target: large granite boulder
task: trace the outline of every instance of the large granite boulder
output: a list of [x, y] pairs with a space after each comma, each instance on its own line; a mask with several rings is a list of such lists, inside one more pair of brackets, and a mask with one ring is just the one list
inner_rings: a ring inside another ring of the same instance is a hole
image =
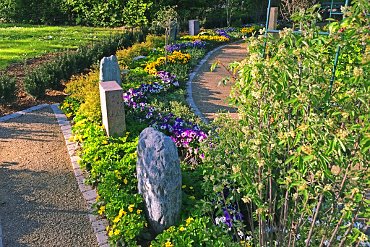
[[111, 55], [110, 57], [103, 57], [100, 62], [100, 73], [99, 78], [101, 82], [112, 81], [116, 81], [120, 86], [122, 83], [118, 61], [115, 55]]
[[182, 181], [181, 172], [177, 148], [172, 140], [162, 133], [150, 127], [143, 130], [140, 136], [137, 151], [138, 151], [137, 172], [139, 193], [143, 196], [145, 204], [145, 210], [150, 224], [155, 233], [159, 233], [172, 225], [174, 225], [179, 218], [182, 201], [181, 200], [181, 187]]

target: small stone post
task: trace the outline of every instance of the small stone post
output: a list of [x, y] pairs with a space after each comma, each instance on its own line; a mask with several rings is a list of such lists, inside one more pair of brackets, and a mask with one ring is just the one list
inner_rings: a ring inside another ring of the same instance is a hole
[[269, 19], [268, 28], [270, 30], [276, 30], [277, 28], [278, 9], [278, 7], [271, 7], [270, 10], [270, 15]]
[[123, 91], [121, 87], [117, 82], [113, 81], [107, 81], [105, 82], [100, 82], [99, 86], [100, 92], [100, 96], [102, 116], [103, 124], [105, 127], [108, 136], [124, 136], [126, 129], [125, 116], [123, 96]]
[[122, 84], [119, 65], [118, 61], [115, 55], [111, 55], [110, 57], [105, 57], [101, 59], [100, 64], [100, 81], [104, 82], [107, 81], [115, 81], [120, 85]]
[[181, 171], [177, 148], [171, 138], [158, 131], [150, 127], [143, 130], [140, 135], [137, 151], [138, 156], [137, 165], [138, 188], [139, 192], [143, 197], [145, 204], [145, 212], [149, 222], [154, 232], [158, 234], [167, 228], [175, 224], [179, 220], [182, 201], [181, 196], [181, 188], [182, 180]]
[[169, 36], [169, 43], [172, 44], [175, 40], [176, 42], [178, 30], [177, 29], [177, 23], [175, 22], [171, 22]]
[[197, 20], [189, 20], [189, 35], [196, 36], [194, 35], [198, 35], [200, 30], [199, 25], [199, 21]]

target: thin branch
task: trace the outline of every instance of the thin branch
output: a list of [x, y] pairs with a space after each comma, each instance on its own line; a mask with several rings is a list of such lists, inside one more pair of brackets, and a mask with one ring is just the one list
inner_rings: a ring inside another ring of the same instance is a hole
[[312, 235], [316, 220], [316, 219], [318, 215], [319, 211], [323, 198], [323, 194], [324, 196], [323, 192], [320, 196], [316, 210], [316, 211], [312, 220], [311, 226], [309, 232], [306, 242], [306, 247], [310, 245], [310, 242]]

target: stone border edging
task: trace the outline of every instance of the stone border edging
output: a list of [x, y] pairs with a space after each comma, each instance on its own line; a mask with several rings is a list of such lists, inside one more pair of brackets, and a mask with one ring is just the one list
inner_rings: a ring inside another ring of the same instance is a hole
[[82, 193], [83, 197], [86, 201], [89, 213], [88, 217], [90, 221], [94, 232], [97, 238], [98, 244], [101, 247], [109, 247], [108, 240], [108, 236], [106, 230], [106, 226], [108, 226], [108, 220], [103, 219], [99, 216], [92, 214], [93, 211], [92, 206], [96, 201], [97, 195], [96, 190], [90, 186], [85, 184], [85, 176], [78, 163], [79, 158], [76, 154], [76, 143], [69, 141], [70, 137], [72, 136], [71, 127], [70, 123], [64, 113], [58, 108], [59, 104], [52, 104], [51, 107], [63, 134], [72, 165], [73, 171], [77, 181], [79, 189]]
[[197, 116], [201, 118], [201, 119], [204, 123], [209, 124], [209, 122], [204, 116], [199, 109], [195, 103], [192, 94], [192, 84], [195, 77], [199, 72], [199, 71], [204, 64], [209, 58], [212, 54], [221, 49], [229, 45], [235, 44], [240, 42], [244, 42], [239, 40], [240, 41], [237, 41], [220, 46], [208, 52], [200, 61], [193, 71], [189, 74], [189, 78], [187, 82], [187, 97], [186, 99], [193, 111]]
[[48, 106], [50, 105], [48, 104], [40, 104], [24, 110], [20, 111], [7, 115], [0, 117], [0, 122], [2, 122], [15, 118], [22, 116], [27, 113], [29, 113], [33, 111], [39, 110]]

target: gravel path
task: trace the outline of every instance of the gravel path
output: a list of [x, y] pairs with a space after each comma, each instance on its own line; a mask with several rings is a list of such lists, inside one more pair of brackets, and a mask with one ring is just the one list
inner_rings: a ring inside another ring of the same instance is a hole
[[208, 60], [202, 65], [199, 72], [192, 81], [192, 94], [194, 102], [202, 114], [207, 120], [211, 120], [215, 118], [218, 112], [230, 112], [233, 117], [237, 117], [236, 109], [229, 106], [228, 99], [232, 85], [232, 83], [228, 83], [226, 86], [222, 85], [218, 85], [221, 80], [229, 75], [228, 71], [224, 67], [220, 65], [212, 72], [209, 71], [212, 64], [218, 61], [226, 66], [230, 63], [236, 61], [241, 61], [246, 55], [247, 51], [245, 41], [231, 44], [225, 46], [212, 54]]
[[88, 212], [86, 203], [82, 196], [73, 173], [63, 136], [54, 116], [53, 110], [49, 106], [44, 108], [4, 122], [0, 122], [0, 219], [3, 236], [3, 247], [21, 246], [82, 246], [86, 247], [97, 246], [97, 241], [88, 218]]

